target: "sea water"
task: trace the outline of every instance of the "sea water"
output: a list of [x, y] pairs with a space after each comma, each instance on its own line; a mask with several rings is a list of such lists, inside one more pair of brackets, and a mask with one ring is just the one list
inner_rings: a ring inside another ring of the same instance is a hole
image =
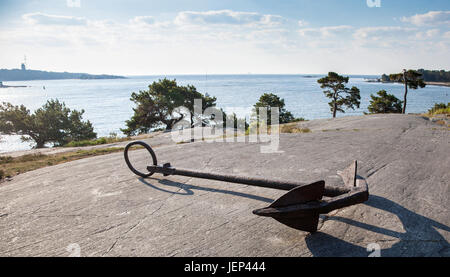
[[[163, 78], [176, 79], [179, 85], [194, 85], [199, 92], [217, 97], [217, 106], [229, 112], [234, 112], [240, 117], [244, 117], [262, 94], [267, 92], [276, 94], [285, 100], [287, 110], [292, 112], [295, 116], [307, 119], [330, 118], [331, 114], [328, 100], [316, 80], [323, 76], [317, 75], [307, 76], [295, 75], [190, 75], [168, 76], [136, 76], [125, 79], [97, 80], [43, 80], [35, 81], [3, 82], [7, 85], [26, 85], [26, 88], [0, 88], [0, 102], [9, 102], [15, 105], [24, 105], [32, 111], [40, 107], [49, 99], [58, 99], [64, 102], [70, 109], [85, 110], [83, 118], [91, 121], [98, 136], [107, 136], [112, 132], [122, 135], [120, 128], [125, 128], [125, 121], [132, 117], [134, 104], [130, 99], [131, 93], [148, 89], [149, 84]], [[359, 109], [349, 110], [344, 113], [338, 113], [338, 117], [354, 115], [360, 115], [367, 111], [371, 95], [383, 89], [403, 100], [404, 87], [400, 84], [386, 83], [388, 84], [367, 82], [367, 79], [377, 78], [379, 76], [351, 76], [348, 86], [357, 86], [361, 92], [361, 105]], [[407, 113], [424, 113], [436, 103], [450, 103], [450, 87], [428, 86], [424, 89], [410, 90], [408, 94]], [[30, 149], [33, 144], [21, 142], [20, 136], [8, 136], [2, 135], [0, 145], [0, 153], [5, 152]]]

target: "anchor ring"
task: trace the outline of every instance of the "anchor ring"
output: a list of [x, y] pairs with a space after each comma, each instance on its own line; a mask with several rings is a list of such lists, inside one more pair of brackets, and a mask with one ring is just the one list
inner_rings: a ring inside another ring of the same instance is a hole
[[153, 165], [157, 166], [157, 160], [156, 155], [153, 150], [149, 145], [142, 141], [137, 141], [129, 143], [125, 148], [124, 151], [124, 155], [125, 161], [130, 170], [137, 175], [141, 177], [145, 178], [149, 177], [155, 173], [156, 172], [143, 173], [135, 169], [131, 163], [129, 159], [128, 154], [129, 148], [135, 145], [139, 145], [142, 146], [147, 149], [147, 150], [150, 154], [152, 157]]

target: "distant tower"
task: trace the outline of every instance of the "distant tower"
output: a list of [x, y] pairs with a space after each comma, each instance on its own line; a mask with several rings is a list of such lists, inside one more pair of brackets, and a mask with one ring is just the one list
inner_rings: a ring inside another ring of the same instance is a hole
[[21, 65], [21, 70], [26, 70], [26, 56], [24, 56], [24, 61]]

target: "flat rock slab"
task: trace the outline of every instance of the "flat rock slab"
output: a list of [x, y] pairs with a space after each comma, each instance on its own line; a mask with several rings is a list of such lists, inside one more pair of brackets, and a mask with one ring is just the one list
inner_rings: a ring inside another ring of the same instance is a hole
[[[407, 115], [375, 115], [305, 122], [313, 132], [304, 134], [282, 134], [280, 138], [280, 153], [264, 154], [259, 150], [262, 144], [244, 143], [202, 142], [166, 145], [155, 148], [159, 162], [171, 162], [173, 166], [204, 171], [310, 182], [322, 179], [335, 184], [342, 182], [335, 173], [350, 164], [355, 159], [359, 161], [359, 174], [367, 178], [371, 195], [368, 202], [336, 211], [321, 217], [318, 232], [312, 235], [282, 225], [270, 218], [256, 217], [251, 211], [268, 205], [285, 192], [236, 184], [174, 176], [155, 175], [147, 179], [141, 179], [132, 174], [125, 164], [122, 153], [94, 157], [45, 168], [19, 175], [14, 180], [0, 185], [0, 256], [69, 256], [78, 253], [82, 256], [370, 256], [379, 247], [381, 256], [450, 256], [449, 240], [450, 236], [449, 190], [450, 138], [448, 129], [419, 116]], [[144, 150], [136, 150], [132, 155], [145, 165], [149, 157]]]

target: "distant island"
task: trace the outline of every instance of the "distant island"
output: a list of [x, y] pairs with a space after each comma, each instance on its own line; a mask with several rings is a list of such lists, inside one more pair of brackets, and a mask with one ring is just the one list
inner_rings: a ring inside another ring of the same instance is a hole
[[1, 82], [0, 80], [0, 88], [17, 88], [28, 87], [26, 86], [21, 85], [17, 86], [12, 86], [3, 84], [2, 80]]
[[0, 69], [0, 81], [16, 81], [39, 80], [48, 80], [71, 79], [80, 79], [84, 80], [95, 79], [124, 79], [127, 77], [112, 75], [104, 75], [106, 74], [99, 75], [95, 75], [84, 73], [55, 72], [36, 70], [29, 70], [25, 68], [23, 63], [21, 69]]
[[[450, 71], [440, 70], [430, 70], [420, 69], [416, 71], [421, 74], [423, 79], [427, 85], [429, 85], [450, 86]], [[375, 82], [390, 83], [395, 82], [391, 80], [389, 75], [385, 74], [384, 74], [378, 79], [370, 79], [366, 81], [369, 82]]]

